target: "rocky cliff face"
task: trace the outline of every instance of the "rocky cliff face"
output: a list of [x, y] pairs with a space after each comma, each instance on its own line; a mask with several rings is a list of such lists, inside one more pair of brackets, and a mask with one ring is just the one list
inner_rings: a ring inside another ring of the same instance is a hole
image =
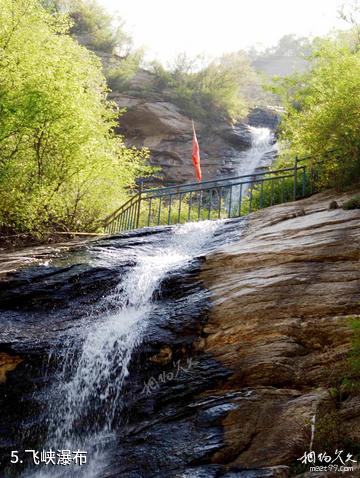
[[[125, 114], [121, 116], [119, 132], [124, 134], [128, 143], [139, 147], [146, 146], [150, 151], [150, 165], [161, 167], [160, 177], [165, 184], [170, 184], [194, 181], [194, 174], [191, 156], [192, 148], [192, 126], [191, 119], [182, 113], [180, 109], [173, 103], [169, 101], [164, 93], [159, 94], [154, 91], [154, 75], [144, 70], [140, 70], [131, 81], [125, 93], [119, 93], [114, 89], [110, 96], [120, 108], [126, 108]], [[204, 179], [211, 179], [221, 175], [231, 175], [239, 163], [239, 153], [251, 147], [251, 136], [247, 122], [232, 125], [223, 118], [219, 118], [217, 123], [210, 126], [195, 121], [196, 129], [201, 151], [201, 161]], [[257, 109], [249, 118], [248, 123], [257, 126], [267, 126], [275, 130], [278, 123], [278, 115], [275, 111]]]
[[[173, 184], [194, 181], [194, 174], [191, 156], [192, 150], [192, 127], [191, 120], [182, 114], [174, 104], [165, 101], [151, 102], [144, 100], [131, 98], [118, 95], [114, 96], [118, 105], [127, 107], [127, 111], [120, 119], [120, 132], [124, 133], [128, 143], [140, 147], [144, 146], [150, 149], [150, 158], [149, 163], [153, 166], [161, 167], [160, 175], [164, 184]], [[196, 122], [197, 135], [201, 148], [202, 169], [204, 178], [210, 179], [222, 174], [232, 174], [236, 161], [236, 157], [240, 151], [247, 149], [251, 146], [251, 137], [245, 126], [240, 133], [229, 126], [221, 125], [217, 132], [206, 132], [204, 126]]]
[[225, 446], [213, 456], [212, 461], [242, 468], [255, 468], [273, 465], [289, 465], [309, 449], [311, 419], [315, 416], [318, 422], [317, 448], [341, 446], [341, 441], [357, 448], [360, 443], [360, 395], [334, 397], [334, 390], [344, 376], [350, 339], [349, 317], [359, 317], [360, 277], [359, 263], [360, 253], [360, 211], [327, 210], [332, 197], [325, 194], [295, 204], [279, 206], [256, 214], [250, 218], [246, 232], [237, 243], [208, 258], [200, 276], [212, 293], [212, 309], [204, 331], [205, 337], [198, 342], [198, 349], [210, 354], [233, 373], [222, 386], [233, 398], [229, 401], [233, 407], [223, 420]]
[[[192, 126], [191, 119], [185, 116], [176, 105], [166, 100], [163, 95], [159, 95], [140, 92], [146, 85], [151, 85], [154, 80], [153, 75], [145, 71], [140, 71], [132, 80], [128, 92], [119, 94], [115, 90], [110, 96], [121, 108], [126, 107], [126, 112], [120, 119], [120, 125], [119, 132], [124, 134], [128, 143], [140, 147], [144, 146], [150, 148], [150, 165], [161, 167], [160, 177], [165, 184], [170, 184], [194, 181], [194, 174], [191, 156], [192, 148]], [[202, 166], [204, 177], [210, 179], [217, 175], [231, 172], [232, 166], [239, 151], [245, 150], [251, 146], [251, 139], [249, 131], [244, 127], [240, 133], [220, 119], [215, 132], [211, 132], [203, 125], [196, 121], [196, 127], [201, 148]]]
[[[112, 90], [108, 98], [114, 101], [121, 110], [125, 110], [119, 119], [118, 133], [124, 135], [128, 146], [146, 147], [150, 150], [149, 164], [161, 168], [149, 185], [169, 185], [195, 181], [192, 159], [192, 121], [172, 100], [170, 92], [158, 86], [156, 75], [146, 69], [139, 69], [133, 77], [125, 82], [121, 80], [108, 80]], [[279, 123], [279, 110], [272, 108], [256, 108], [250, 111], [248, 117], [233, 125], [227, 118], [221, 117], [207, 124], [195, 120], [195, 125], [200, 147], [202, 172], [205, 180], [233, 174], [242, 162], [241, 153], [251, 147], [252, 139], [249, 126], [267, 127], [275, 131]], [[75, 35], [78, 41], [96, 54], [101, 59], [106, 77], [109, 70], [118, 68], [120, 59], [117, 55], [94, 49], [93, 43], [87, 34]]]
[[[166, 277], [158, 293], [158, 302], [149, 320], [149, 327], [142, 343], [134, 352], [124, 390], [124, 407], [117, 417], [118, 443], [110, 451], [104, 477], [145, 478], [217, 478], [289, 477], [298, 475], [302, 469], [298, 460], [310, 447], [312, 419], [315, 415], [316, 429], [312, 446], [320, 452], [342, 449], [355, 455], [360, 447], [360, 400], [357, 392], [340, 392], [339, 384], [346, 377], [352, 333], [349, 323], [350, 317], [360, 318], [360, 210], [328, 209], [330, 201], [336, 200], [340, 206], [348, 195], [324, 194], [253, 213], [247, 220], [237, 219], [229, 221], [220, 228], [214, 240], [214, 251]], [[143, 241], [150, 247], [153, 241], [166, 240], [169, 228], [146, 231], [100, 241], [101, 247], [122, 248], [124, 255], [115, 268], [90, 265], [85, 249], [52, 264], [49, 268], [39, 267], [8, 275], [0, 284], [0, 306], [3, 328], [0, 334], [0, 397], [2, 413], [0, 417], [0, 453], [7, 476], [20, 476], [8, 463], [9, 450], [41, 446], [41, 439], [46, 423], [46, 406], [44, 398], [52, 381], [56, 381], [57, 366], [52, 351], [60, 348], [67, 331], [81, 323], [81, 319], [133, 264], [126, 254]], [[345, 474], [348, 478], [358, 476], [356, 471]]]

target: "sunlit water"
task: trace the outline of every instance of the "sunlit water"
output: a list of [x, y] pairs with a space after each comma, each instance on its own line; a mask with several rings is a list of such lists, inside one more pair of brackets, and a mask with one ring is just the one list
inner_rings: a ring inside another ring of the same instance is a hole
[[255, 174], [271, 164], [278, 151], [278, 146], [274, 139], [274, 134], [269, 128], [261, 127], [253, 127], [249, 126], [252, 140], [252, 145], [250, 149], [241, 153], [238, 159], [238, 166], [235, 172], [236, 177], [241, 176], [244, 178], [234, 180], [234, 184], [241, 182], [241, 186], [237, 185], [232, 186], [231, 191], [227, 191], [225, 198], [225, 209], [229, 210], [231, 202], [232, 209], [236, 214], [240, 214], [241, 205], [242, 201], [247, 195]]
[[[148, 321], [154, 302], [153, 296], [165, 276], [170, 272], [186, 265], [189, 261], [203, 252], [218, 226], [219, 222], [204, 221], [200, 223], [190, 223], [174, 227], [167, 243], [154, 244], [136, 251], [136, 263], [119, 282], [118, 286], [103, 300], [102, 306], [105, 311], [100, 317], [96, 316], [87, 321], [89, 328], [83, 331], [83, 338], [80, 354], [71, 348], [66, 352], [58, 386], [53, 391], [52, 404], [48, 412], [49, 431], [43, 449], [84, 450], [88, 452], [88, 464], [82, 467], [76, 466], [43, 468], [36, 472], [25, 472], [24, 477], [76, 477], [98, 478], [107, 462], [106, 450], [115, 438], [113, 430], [114, 419], [121, 410], [121, 399], [123, 384], [128, 374], [128, 368], [134, 350], [146, 332]], [[124, 253], [122, 249], [97, 248], [96, 253], [95, 265], [116, 265]]]
[[[184, 266], [194, 258], [205, 252], [215, 231], [219, 226], [219, 222], [205, 221], [198, 223], [190, 223], [174, 227], [166, 244], [162, 241], [137, 247], [133, 257], [135, 264], [123, 277], [119, 277], [119, 283], [103, 300], [86, 322], [80, 336], [80, 343], [70, 339], [61, 362], [62, 366], [59, 376], [58, 385], [54, 386], [49, 398], [48, 423], [48, 433], [42, 449], [71, 450], [87, 450], [87, 464], [81, 467], [76, 465], [39, 467], [38, 471], [26, 471], [23, 476], [27, 478], [73, 478], [98, 478], [104, 475], [103, 471], [109, 462], [108, 451], [115, 442], [114, 421], [121, 413], [123, 384], [129, 373], [128, 369], [134, 350], [142, 342], [154, 304], [154, 294], [167, 274]], [[236, 175], [253, 174], [267, 155], [277, 152], [270, 129], [251, 127], [252, 147], [242, 155]], [[95, 266], [112, 267], [122, 263], [124, 251], [120, 248], [98, 247], [93, 261]]]
[[255, 173], [258, 168], [262, 166], [262, 162], [270, 162], [276, 153], [278, 148], [277, 144], [274, 140], [274, 133], [269, 128], [263, 127], [253, 127], [249, 126], [252, 140], [252, 147], [248, 150], [242, 153], [240, 157], [239, 165], [236, 171], [236, 175], [250, 175]]

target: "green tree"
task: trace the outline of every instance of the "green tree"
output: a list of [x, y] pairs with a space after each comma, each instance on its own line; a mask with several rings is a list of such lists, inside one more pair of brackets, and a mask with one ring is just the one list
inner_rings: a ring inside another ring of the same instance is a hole
[[145, 152], [126, 148], [121, 138], [115, 136], [112, 131], [118, 114], [113, 104], [106, 100], [107, 88], [99, 60], [67, 34], [70, 24], [67, 15], [47, 12], [36, 0], [0, 0], [0, 230], [37, 233], [52, 228], [68, 230], [95, 230], [98, 226], [98, 220], [109, 212], [125, 198], [125, 186], [133, 184], [136, 176], [142, 168]]
[[308, 155], [315, 157], [328, 157], [321, 165], [317, 166], [317, 180], [320, 187], [346, 185], [359, 178], [360, 166], [360, 53], [334, 39], [318, 40], [311, 58], [311, 70], [305, 74], [286, 79], [280, 82], [280, 86], [276, 91], [282, 95], [288, 113], [282, 123], [282, 137], [290, 146], [290, 150], [293, 154]]
[[78, 42], [96, 53], [102, 60], [104, 73], [106, 77], [108, 84], [112, 90], [121, 91], [126, 90], [129, 86], [129, 81], [138, 71], [144, 55], [144, 50], [141, 48], [134, 48], [131, 36], [126, 32], [125, 23], [120, 17], [113, 17], [107, 13], [105, 9], [94, 0], [42, 0], [43, 6], [49, 11], [53, 13], [67, 13], [71, 22], [70, 33]]
[[110, 53], [116, 53], [122, 55], [128, 55], [132, 48], [132, 39], [130, 35], [126, 33], [124, 21], [118, 17], [113, 17], [95, 0], [40, 0], [45, 9], [52, 13], [67, 13], [69, 17], [72, 21], [70, 27], [70, 33], [77, 37], [80, 42], [90, 48]]
[[355, 51], [359, 50], [360, 44], [360, 4], [358, 0], [356, 0], [344, 4], [340, 7], [339, 12], [339, 17], [352, 27], [348, 30], [339, 34], [344, 35], [346, 40], [351, 48]]
[[153, 70], [158, 78], [157, 85], [162, 90], [189, 115], [205, 121], [210, 121], [220, 116], [235, 119], [246, 115], [249, 103], [244, 94], [245, 86], [254, 79], [255, 75], [244, 52], [238, 52], [225, 55], [217, 59], [208, 62], [204, 57], [189, 58], [183, 53], [178, 55], [172, 64], [166, 70], [160, 63], [153, 63]]

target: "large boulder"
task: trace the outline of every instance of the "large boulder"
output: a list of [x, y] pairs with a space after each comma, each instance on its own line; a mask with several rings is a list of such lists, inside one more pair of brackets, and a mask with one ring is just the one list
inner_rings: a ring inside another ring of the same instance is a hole
[[246, 121], [250, 126], [259, 127], [267, 127], [273, 130], [276, 130], [279, 124], [281, 115], [284, 111], [283, 108], [277, 107], [272, 107], [256, 107], [251, 110], [248, 115]]

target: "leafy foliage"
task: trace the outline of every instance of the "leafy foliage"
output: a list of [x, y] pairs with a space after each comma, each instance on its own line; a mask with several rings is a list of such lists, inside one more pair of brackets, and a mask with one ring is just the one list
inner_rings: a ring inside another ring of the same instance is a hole
[[347, 210], [356, 209], [360, 209], [360, 195], [356, 195], [344, 203], [343, 208], [343, 209]]
[[87, 47], [109, 53], [116, 53], [120, 55], [125, 56], [129, 54], [132, 48], [132, 39], [130, 35], [126, 33], [124, 23], [120, 18], [113, 18], [102, 6], [98, 4], [96, 0], [43, 0], [44, 5], [49, 11], [63, 12], [67, 13], [71, 21], [70, 33], [76, 36], [80, 42], [86, 44]]
[[131, 37], [126, 31], [124, 21], [118, 17], [114, 18], [108, 14], [104, 8], [94, 0], [41, 0], [48, 10], [54, 12], [66, 12], [71, 22], [70, 34], [76, 38], [80, 44], [93, 51], [103, 59], [103, 68], [109, 87], [114, 90], [122, 91], [128, 88], [130, 79], [136, 74], [143, 59], [144, 53], [142, 48], [134, 49], [133, 42]]
[[114, 65], [109, 66], [105, 71], [105, 73], [109, 87], [113, 90], [120, 91], [124, 91], [128, 90], [129, 86], [129, 80], [131, 80], [138, 70], [141, 61], [143, 56], [143, 50], [137, 50], [127, 56], [119, 61]]
[[277, 91], [282, 97], [288, 113], [282, 124], [282, 139], [288, 143], [293, 154], [323, 157], [328, 157], [319, 167], [314, 164], [318, 187], [343, 187], [359, 179], [360, 170], [360, 135], [359, 131], [360, 119], [360, 53], [334, 39], [318, 40], [310, 60], [312, 66], [309, 72], [303, 75], [298, 75], [279, 81]]
[[221, 116], [234, 118], [244, 116], [247, 112], [249, 104], [243, 93], [248, 83], [256, 80], [256, 74], [252, 69], [246, 56], [241, 52], [225, 55], [220, 58], [207, 63], [202, 56], [192, 59], [183, 54], [178, 55], [173, 64], [167, 70], [159, 63], [153, 63], [153, 70], [157, 76], [157, 86], [167, 94], [187, 114], [195, 118], [205, 121]]
[[121, 138], [115, 136], [112, 131], [118, 112], [106, 98], [107, 88], [99, 60], [94, 55], [74, 41], [67, 33], [70, 24], [67, 16], [61, 13], [50, 14], [35, 0], [0, 0], [0, 172], [0, 230], [7, 231], [39, 233], [45, 229], [58, 228], [65, 230], [93, 230], [97, 228], [99, 218], [114, 208], [125, 196], [124, 188], [132, 184], [142, 167], [145, 152], [126, 148]]

